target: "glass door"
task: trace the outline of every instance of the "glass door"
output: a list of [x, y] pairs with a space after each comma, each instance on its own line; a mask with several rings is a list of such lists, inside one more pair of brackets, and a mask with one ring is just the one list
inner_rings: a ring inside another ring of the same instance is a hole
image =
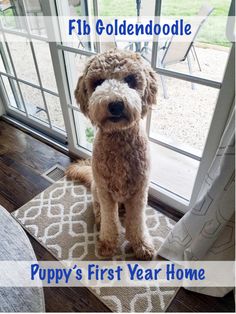
[[226, 35], [227, 19], [231, 1], [227, 0], [221, 1], [212, 0], [207, 2], [203, 1], [179, 1], [174, 4], [171, 0], [156, 1], [155, 14], [161, 23], [169, 22], [184, 16], [192, 25], [194, 34], [191, 41], [178, 41], [173, 37], [168, 38], [164, 37], [157, 40], [143, 49], [143, 57], [148, 60], [159, 75], [159, 91], [158, 100], [147, 121], [147, 127], [153, 156], [152, 191], [155, 196], [161, 198], [171, 205], [185, 212], [197, 193], [196, 178], [200, 165], [205, 162], [203, 158], [204, 153], [208, 148], [205, 144], [210, 130], [210, 126], [214, 124], [213, 117], [222, 87], [222, 83], [231, 48], [231, 44]]
[[[231, 45], [225, 34], [230, 0], [209, 0], [207, 6], [203, 0], [189, 0], [174, 2], [173, 0], [157, 1], [144, 0], [140, 1], [132, 0], [98, 0], [56, 1], [39, 1], [40, 12], [30, 7], [31, 1], [19, 1], [23, 6], [26, 23], [21, 30], [1, 24], [1, 42], [0, 77], [9, 114], [25, 121], [55, 137], [68, 142], [68, 148], [70, 152], [85, 158], [91, 155], [93, 138], [95, 131], [89, 121], [83, 115], [75, 102], [74, 93], [78, 78], [82, 73], [88, 59], [95, 54], [112, 48], [131, 49], [141, 54], [158, 74], [159, 93], [157, 103], [145, 121], [150, 142], [152, 155], [152, 164], [150, 194], [158, 200], [168, 205], [185, 212], [196, 197], [205, 170], [212, 157], [227, 115], [219, 116], [219, 111], [225, 99], [224, 89], [229, 85], [230, 75], [226, 75], [225, 69], [227, 64], [232, 69], [232, 58], [228, 61]], [[60, 33], [60, 21], [51, 20], [39, 27], [33, 20], [35, 13], [45, 16], [84, 16], [90, 21], [91, 16], [108, 16], [110, 20], [120, 16], [133, 17], [139, 22], [146, 16], [164, 20], [184, 16], [201, 16], [196, 34], [191, 43], [187, 42], [180, 45], [171, 38], [166, 38], [138, 43], [127, 40], [123, 42], [116, 35], [110, 43], [89, 36], [70, 43], [60, 41], [47, 43], [46, 38], [48, 30], [54, 35]], [[22, 42], [12, 45], [9, 40], [15, 36], [22, 38]], [[16, 7], [14, 12], [21, 9]], [[214, 133], [219, 136], [214, 138]]]
[[[64, 82], [60, 88], [65, 103], [67, 103], [66, 124], [70, 124], [70, 132], [69, 149], [76, 154], [87, 156], [91, 154], [94, 131], [88, 120], [83, 116], [75, 102], [73, 94], [77, 81], [89, 57], [96, 53], [116, 47], [122, 49], [130, 49], [138, 51], [152, 66], [158, 74], [159, 80], [159, 94], [157, 102], [146, 122], [152, 153], [152, 165], [150, 193], [156, 198], [182, 211], [186, 211], [194, 193], [194, 187], [197, 174], [203, 159], [204, 148], [222, 85], [222, 80], [227, 62], [231, 45], [225, 34], [228, 13], [230, 4], [229, 0], [220, 1], [210, 0], [206, 6], [203, 1], [195, 1], [194, 6], [191, 0], [177, 2], [173, 7], [173, 0], [157, 1], [142, 0], [138, 9], [136, 1], [130, 0], [111, 1], [100, 0], [96, 1], [82, 1], [78, 3], [67, 1], [55, 1], [56, 7], [50, 6], [49, 11], [53, 14], [63, 15], [63, 13], [79, 12], [81, 16], [109, 16], [111, 20], [119, 16], [132, 16], [141, 21], [144, 16], [156, 16], [162, 19], [168, 19], [186, 15], [202, 17], [193, 42], [179, 45], [169, 38], [137, 45], [133, 43], [122, 42], [116, 37], [110, 43], [101, 41], [98, 46], [90, 37], [89, 45], [83, 44], [78, 39], [78, 45], [60, 42], [54, 45], [53, 49], [55, 63], [59, 62], [62, 75], [60, 82]], [[178, 52], [182, 50], [182, 56]]]

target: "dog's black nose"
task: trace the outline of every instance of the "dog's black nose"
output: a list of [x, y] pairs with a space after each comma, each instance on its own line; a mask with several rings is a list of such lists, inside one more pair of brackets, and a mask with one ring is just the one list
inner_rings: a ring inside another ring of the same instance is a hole
[[121, 101], [114, 101], [116, 102], [112, 102], [108, 104], [108, 109], [110, 113], [114, 116], [120, 116], [122, 113], [124, 109], [124, 103]]

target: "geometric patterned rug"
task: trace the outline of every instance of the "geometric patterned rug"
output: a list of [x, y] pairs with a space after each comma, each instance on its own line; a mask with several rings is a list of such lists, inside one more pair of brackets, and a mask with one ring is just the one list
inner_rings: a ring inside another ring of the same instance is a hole
[[[59, 260], [71, 259], [90, 261], [103, 259], [98, 254], [96, 247], [99, 233], [95, 224], [91, 200], [91, 192], [78, 182], [70, 181], [64, 177], [52, 185], [19, 209], [12, 213], [13, 217], [42, 245]], [[153, 287], [149, 288], [135, 287], [103, 287], [101, 288], [89, 288], [94, 294], [114, 312], [164, 312], [177, 291], [177, 288], [167, 287]], [[171, 229], [173, 228], [175, 222], [157, 211], [151, 207], [147, 205], [146, 213], [148, 229], [156, 248], [158, 249]], [[111, 260], [135, 260], [132, 249], [124, 236], [124, 229], [120, 237], [120, 244], [116, 255]]]

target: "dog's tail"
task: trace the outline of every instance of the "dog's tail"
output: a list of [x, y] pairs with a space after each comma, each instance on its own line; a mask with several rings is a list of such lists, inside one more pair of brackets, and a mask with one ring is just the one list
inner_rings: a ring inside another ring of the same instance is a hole
[[78, 160], [74, 163], [69, 166], [66, 171], [65, 174], [68, 178], [72, 180], [79, 181], [84, 185], [89, 188], [91, 188], [91, 186], [93, 179], [91, 163], [91, 160], [87, 159], [88, 160]]

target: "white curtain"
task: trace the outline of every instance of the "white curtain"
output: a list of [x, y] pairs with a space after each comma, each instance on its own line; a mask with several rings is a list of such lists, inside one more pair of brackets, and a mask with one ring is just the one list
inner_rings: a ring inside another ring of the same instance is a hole
[[[235, 220], [234, 216], [235, 206], [235, 113], [233, 109], [216, 154], [209, 170], [205, 177], [203, 184], [195, 205], [191, 208], [175, 226], [166, 239], [158, 253], [162, 256], [170, 260], [176, 261], [185, 260], [191, 260], [195, 261], [200, 260], [217, 261], [234, 260]], [[203, 288], [190, 288], [190, 290], [214, 296], [223, 296], [233, 288], [213, 288], [205, 287]]]

